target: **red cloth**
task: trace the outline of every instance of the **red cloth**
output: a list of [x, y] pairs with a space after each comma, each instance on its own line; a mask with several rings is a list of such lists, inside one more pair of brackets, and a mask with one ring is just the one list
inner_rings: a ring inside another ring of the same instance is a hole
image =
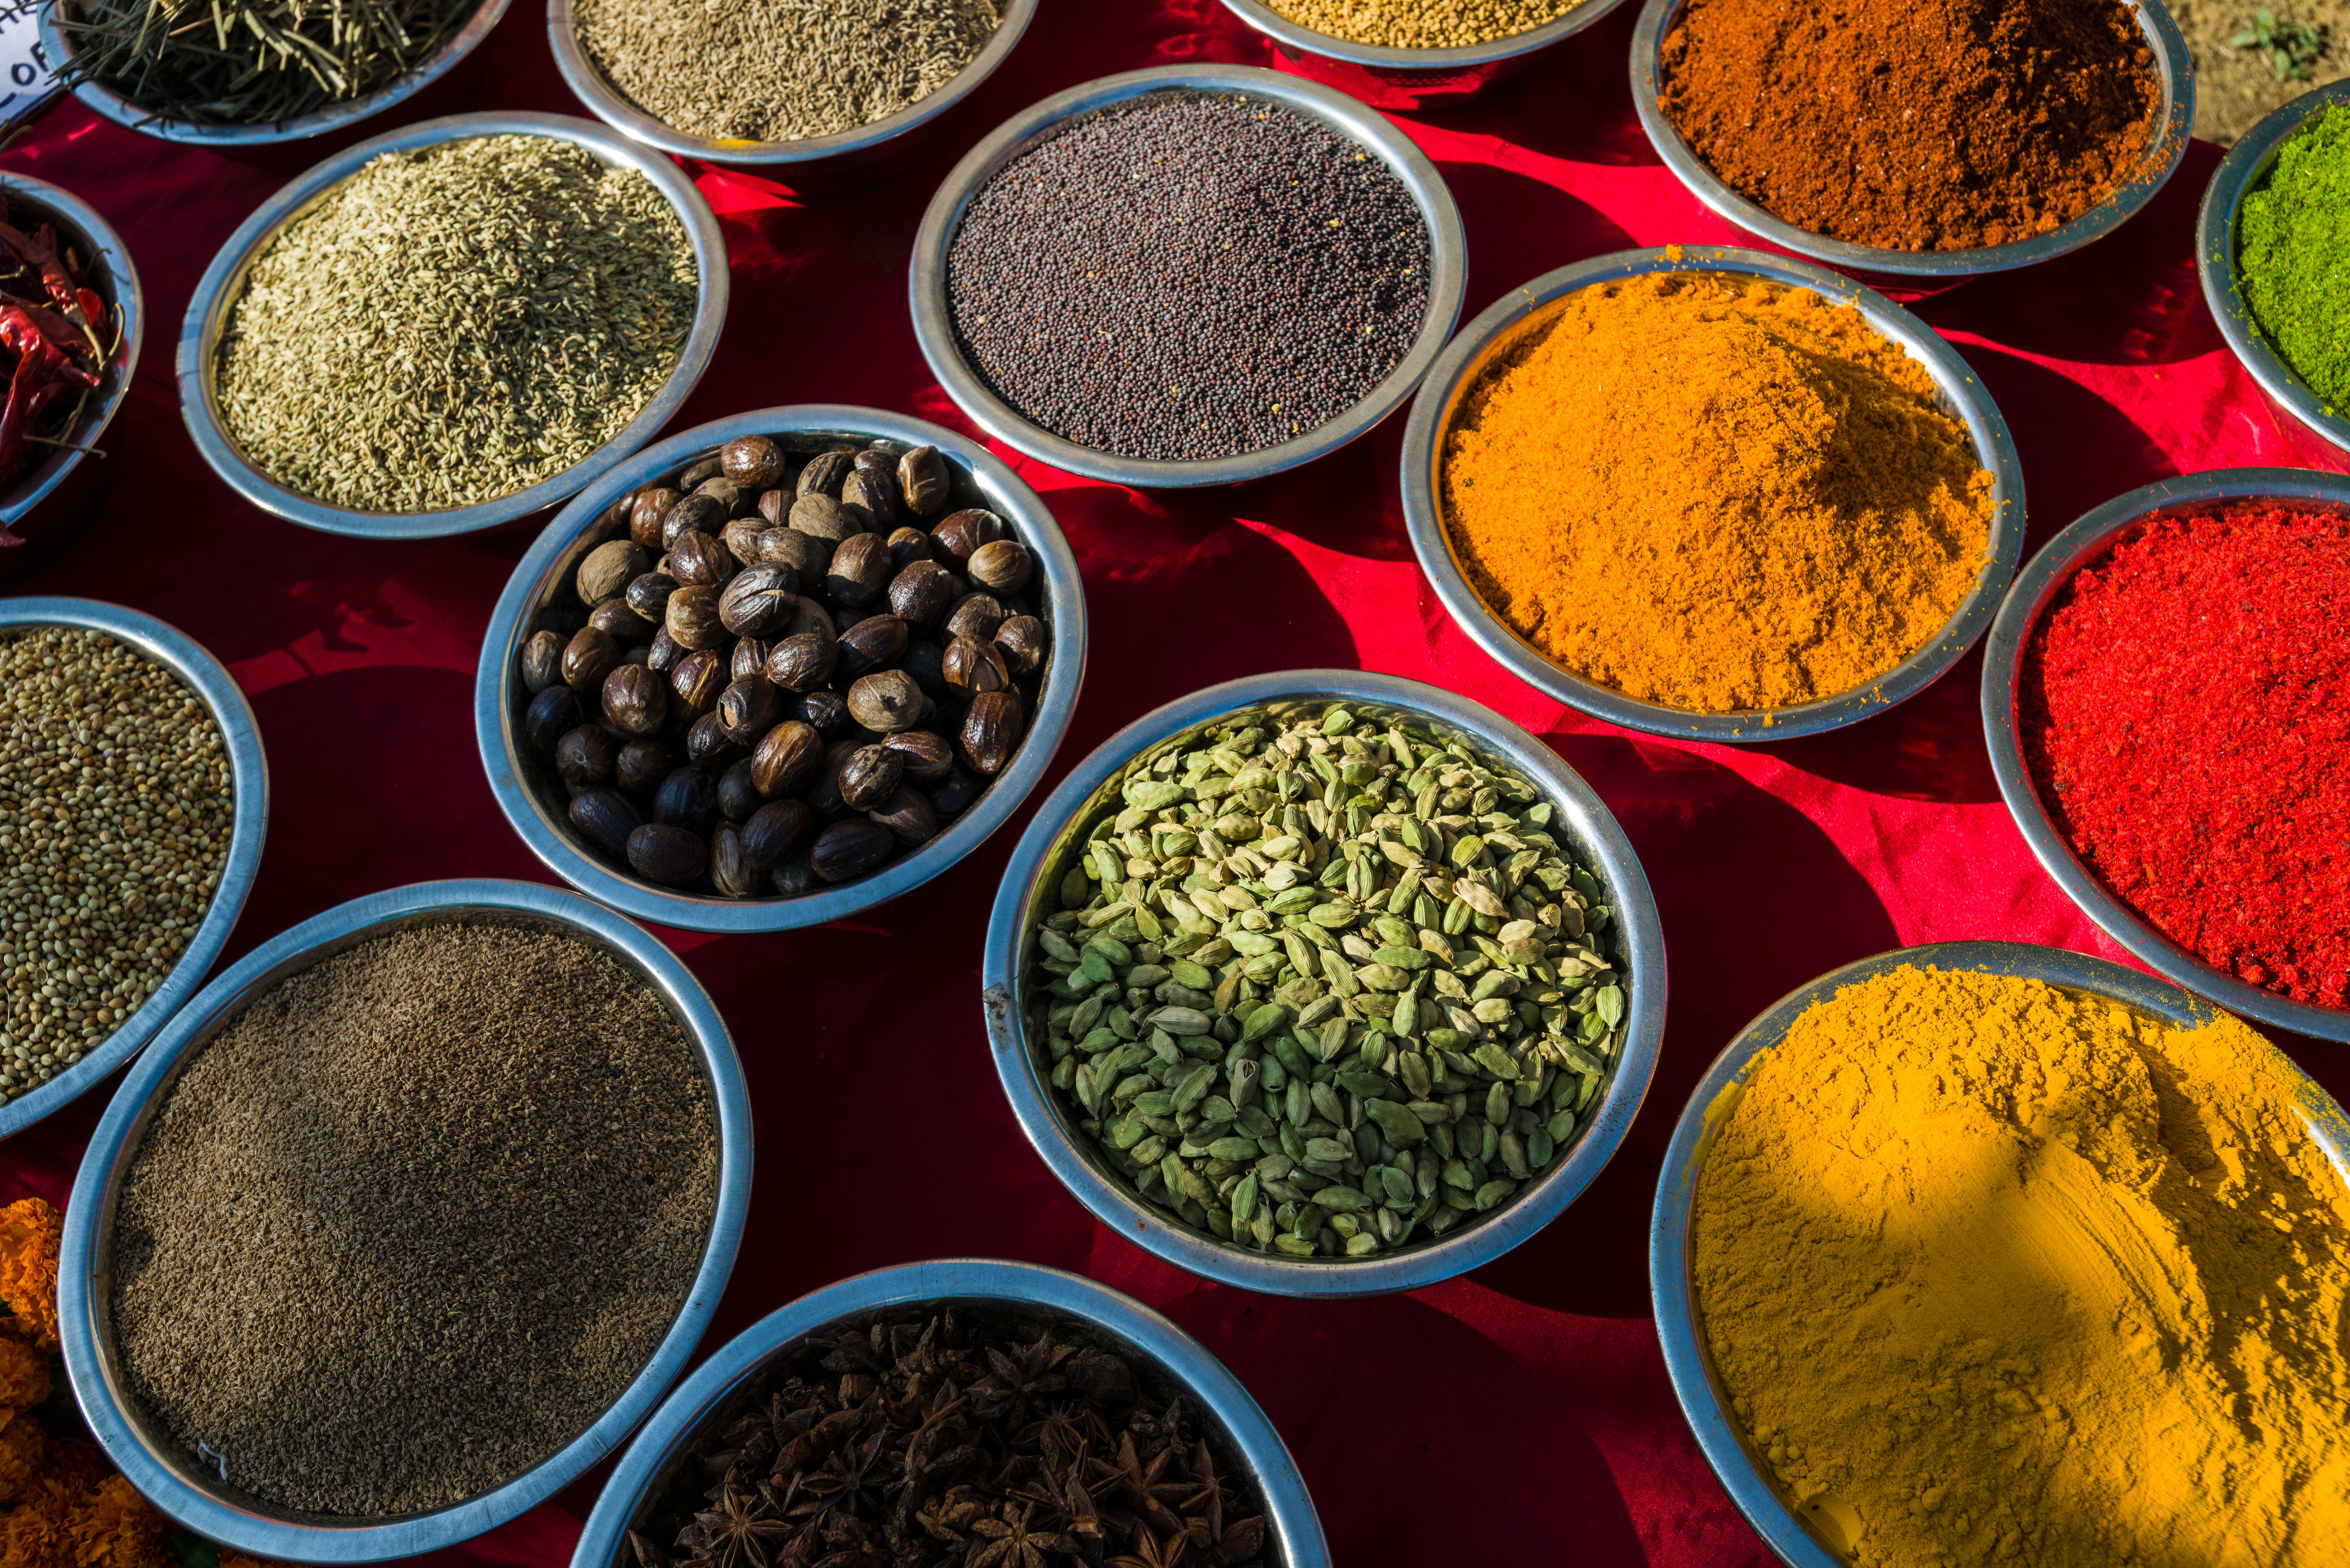
[[[1396, 499], [1400, 418], [1335, 458], [1243, 491], [1151, 496], [1084, 483], [1014, 459], [1051, 504], [1079, 555], [1092, 613], [1091, 679], [1055, 775], [1147, 709], [1211, 681], [1291, 667], [1359, 666], [1430, 681], [1485, 702], [1548, 738], [1623, 819], [1657, 890], [1671, 951], [1671, 1014], [1661, 1065], [1631, 1139], [1594, 1188], [1546, 1232], [1477, 1274], [1406, 1296], [1326, 1305], [1259, 1296], [1195, 1281], [1118, 1240], [1064, 1193], [1025, 1144], [993, 1079], [977, 998], [980, 944], [996, 880], [1027, 814], [920, 896], [818, 931], [743, 940], [664, 933], [718, 1000], [747, 1064], [760, 1134], [755, 1205], [710, 1348], [783, 1302], [853, 1272], [945, 1254], [1024, 1259], [1086, 1272], [1167, 1312], [1232, 1366], [1288, 1439], [1343, 1563], [1725, 1567], [1770, 1561], [1705, 1467], [1671, 1396], [1648, 1315], [1646, 1226], [1659, 1156], [1693, 1082], [1737, 1028], [1779, 995], [1840, 964], [1901, 944], [1975, 937], [2043, 941], [2120, 957], [2035, 867], [1996, 795], [1977, 721], [1978, 657], [1908, 705], [1834, 736], [1735, 750], [1642, 739], [1560, 709], [1506, 675], [1448, 621], [1413, 563]], [[226, 959], [342, 899], [414, 880], [475, 875], [547, 879], [493, 805], [473, 743], [471, 690], [486, 618], [528, 535], [377, 545], [302, 531], [239, 504], [196, 457], [178, 417], [172, 350], [193, 282], [235, 223], [335, 142], [242, 157], [172, 148], [63, 105], [0, 159], [83, 194], [124, 234], [143, 274], [151, 322], [136, 388], [111, 436], [113, 493], [80, 533], [11, 591], [88, 594], [154, 611], [213, 649], [252, 696], [268, 744], [275, 795], [266, 858]], [[2217, 152], [2199, 143], [2153, 208], [2100, 244], [2043, 267], [1974, 282], [1924, 306], [2004, 408], [2028, 474], [2033, 547], [2089, 506], [2174, 473], [2314, 456], [2228, 356], [2196, 286], [2191, 224]], [[893, 407], [968, 430], [922, 367], [906, 313], [906, 252], [929, 196], [962, 149], [1015, 109], [1087, 78], [1191, 59], [1268, 64], [1269, 52], [1214, 0], [1046, 0], [1025, 41], [924, 160], [890, 184], [803, 203], [754, 177], [704, 172], [734, 260], [733, 317], [712, 369], [674, 428], [772, 404], [827, 400]], [[1503, 98], [1440, 118], [1400, 121], [1442, 167], [1465, 213], [1472, 259], [1467, 313], [1554, 267], [1624, 246], [1733, 241], [1654, 158], [1627, 101], [1626, 58], [1637, 5], [1628, 4]], [[525, 3], [452, 78], [359, 133], [466, 109], [579, 111], [552, 68], [538, 6]], [[62, 1199], [105, 1097], [97, 1093], [0, 1150], [0, 1196]], [[604, 1473], [451, 1558], [558, 1568]], [[2340, 1052], [2283, 1040], [2339, 1096], [2350, 1087]]]

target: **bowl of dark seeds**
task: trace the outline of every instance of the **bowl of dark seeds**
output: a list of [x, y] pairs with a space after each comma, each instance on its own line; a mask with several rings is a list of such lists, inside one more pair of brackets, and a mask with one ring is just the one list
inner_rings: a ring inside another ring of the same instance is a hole
[[934, 196], [915, 243], [910, 292], [919, 345], [949, 395], [981, 428], [1025, 454], [1075, 475], [1139, 487], [1242, 483], [1308, 462], [1361, 437], [1409, 398], [1457, 323], [1465, 286], [1466, 246], [1458, 210], [1433, 163], [1377, 112], [1331, 88], [1268, 70], [1196, 65], [1139, 71], [1087, 83], [1032, 106], [974, 147]]
[[202, 1536], [264, 1559], [313, 1563], [369, 1562], [445, 1548], [491, 1529], [552, 1496], [623, 1441], [685, 1366], [728, 1279], [749, 1198], [751, 1126], [742, 1068], [716, 1007], [681, 962], [643, 929], [567, 891], [508, 881], [457, 881], [403, 888], [331, 909], [253, 950], [186, 1006], [128, 1075], [88, 1147], [72, 1194], [59, 1263], [60, 1339], [75, 1394], [99, 1443], [140, 1493]]
[[1041, 777], [1068, 725], [1083, 677], [1087, 623], [1075, 556], [1039, 497], [982, 446], [925, 421], [863, 408], [806, 404], [742, 414], [680, 433], [597, 481], [556, 519], [515, 569], [487, 632], [476, 683], [476, 732], [494, 794], [515, 830], [551, 869], [592, 898], [664, 926], [718, 931], [783, 930], [837, 919], [913, 889], [962, 859], [1003, 823]]
[[648, 1423], [601, 1495], [576, 1548], [572, 1568], [725, 1568], [746, 1562], [1002, 1565], [1005, 1568], [1111, 1563], [1169, 1568], [1324, 1568], [1332, 1559], [1311, 1499], [1283, 1439], [1249, 1393], [1211, 1353], [1167, 1319], [1120, 1293], [1069, 1273], [1017, 1262], [951, 1259], [882, 1270], [825, 1287], [764, 1318], [703, 1364]]
[[1377, 674], [1309, 670], [1213, 686], [1146, 715], [1103, 744], [1045, 803], [1014, 853], [993, 912], [983, 961], [984, 1006], [997, 1070], [1024, 1131], [1055, 1174], [1102, 1222], [1167, 1261], [1212, 1280], [1273, 1293], [1347, 1296], [1413, 1289], [1492, 1261], [1552, 1221], [1592, 1182], [1627, 1133], [1653, 1073], [1665, 1021], [1665, 955], [1658, 914], [1635, 852], [1603, 802], [1548, 746], [1489, 710], [1429, 686]]
[[706, 369], [724, 321], [729, 286], [723, 241], [708, 203], [673, 161], [592, 122], [552, 114], [464, 114], [424, 122], [357, 144], [304, 173], [262, 205], [224, 244], [196, 288], [182, 329], [176, 368], [184, 421], [205, 462], [240, 495], [268, 513], [323, 531], [378, 538], [434, 537], [508, 524], [562, 502], [649, 441], [674, 415]]

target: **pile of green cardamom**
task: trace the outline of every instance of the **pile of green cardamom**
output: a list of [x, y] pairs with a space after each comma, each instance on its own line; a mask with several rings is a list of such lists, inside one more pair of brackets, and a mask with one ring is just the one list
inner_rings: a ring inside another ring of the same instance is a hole
[[1484, 759], [1466, 740], [1319, 703], [1241, 712], [1136, 760], [1056, 890], [1059, 909], [1039, 923], [1024, 1009], [1075, 1121], [1145, 1199], [1227, 1242], [1296, 1256], [1362, 1257], [1447, 1231], [1507, 1204], [1550, 1166], [1590, 1117], [1621, 1043], [1626, 1002], [1602, 888], [1549, 831], [1554, 809], [1525, 779]]

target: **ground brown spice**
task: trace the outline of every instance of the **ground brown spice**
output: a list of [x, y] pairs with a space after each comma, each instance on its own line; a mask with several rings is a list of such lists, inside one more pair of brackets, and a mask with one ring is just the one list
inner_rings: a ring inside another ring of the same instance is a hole
[[408, 930], [362, 944], [280, 982], [193, 1056], [156, 1116], [126, 1179], [114, 1233], [114, 1334], [137, 1397], [182, 1444], [223, 1457], [229, 1482], [278, 1505], [336, 1515], [381, 1516], [442, 1506], [481, 1494], [547, 1456], [585, 1428], [627, 1386], [666, 1333], [688, 1290], [715, 1211], [716, 1123], [706, 1083], [683, 1033], [655, 992], [608, 954], [574, 937], [539, 929], [454, 924]]

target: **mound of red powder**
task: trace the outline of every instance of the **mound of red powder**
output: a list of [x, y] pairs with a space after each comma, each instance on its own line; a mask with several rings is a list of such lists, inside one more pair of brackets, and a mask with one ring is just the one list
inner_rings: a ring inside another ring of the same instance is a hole
[[2246, 508], [2158, 521], [2130, 535], [2062, 588], [2025, 656], [2021, 711], [2025, 753], [2044, 803], [2083, 861], [2142, 919], [2224, 971], [2300, 1002], [2350, 1006], [2350, 518], [2322, 513]]

